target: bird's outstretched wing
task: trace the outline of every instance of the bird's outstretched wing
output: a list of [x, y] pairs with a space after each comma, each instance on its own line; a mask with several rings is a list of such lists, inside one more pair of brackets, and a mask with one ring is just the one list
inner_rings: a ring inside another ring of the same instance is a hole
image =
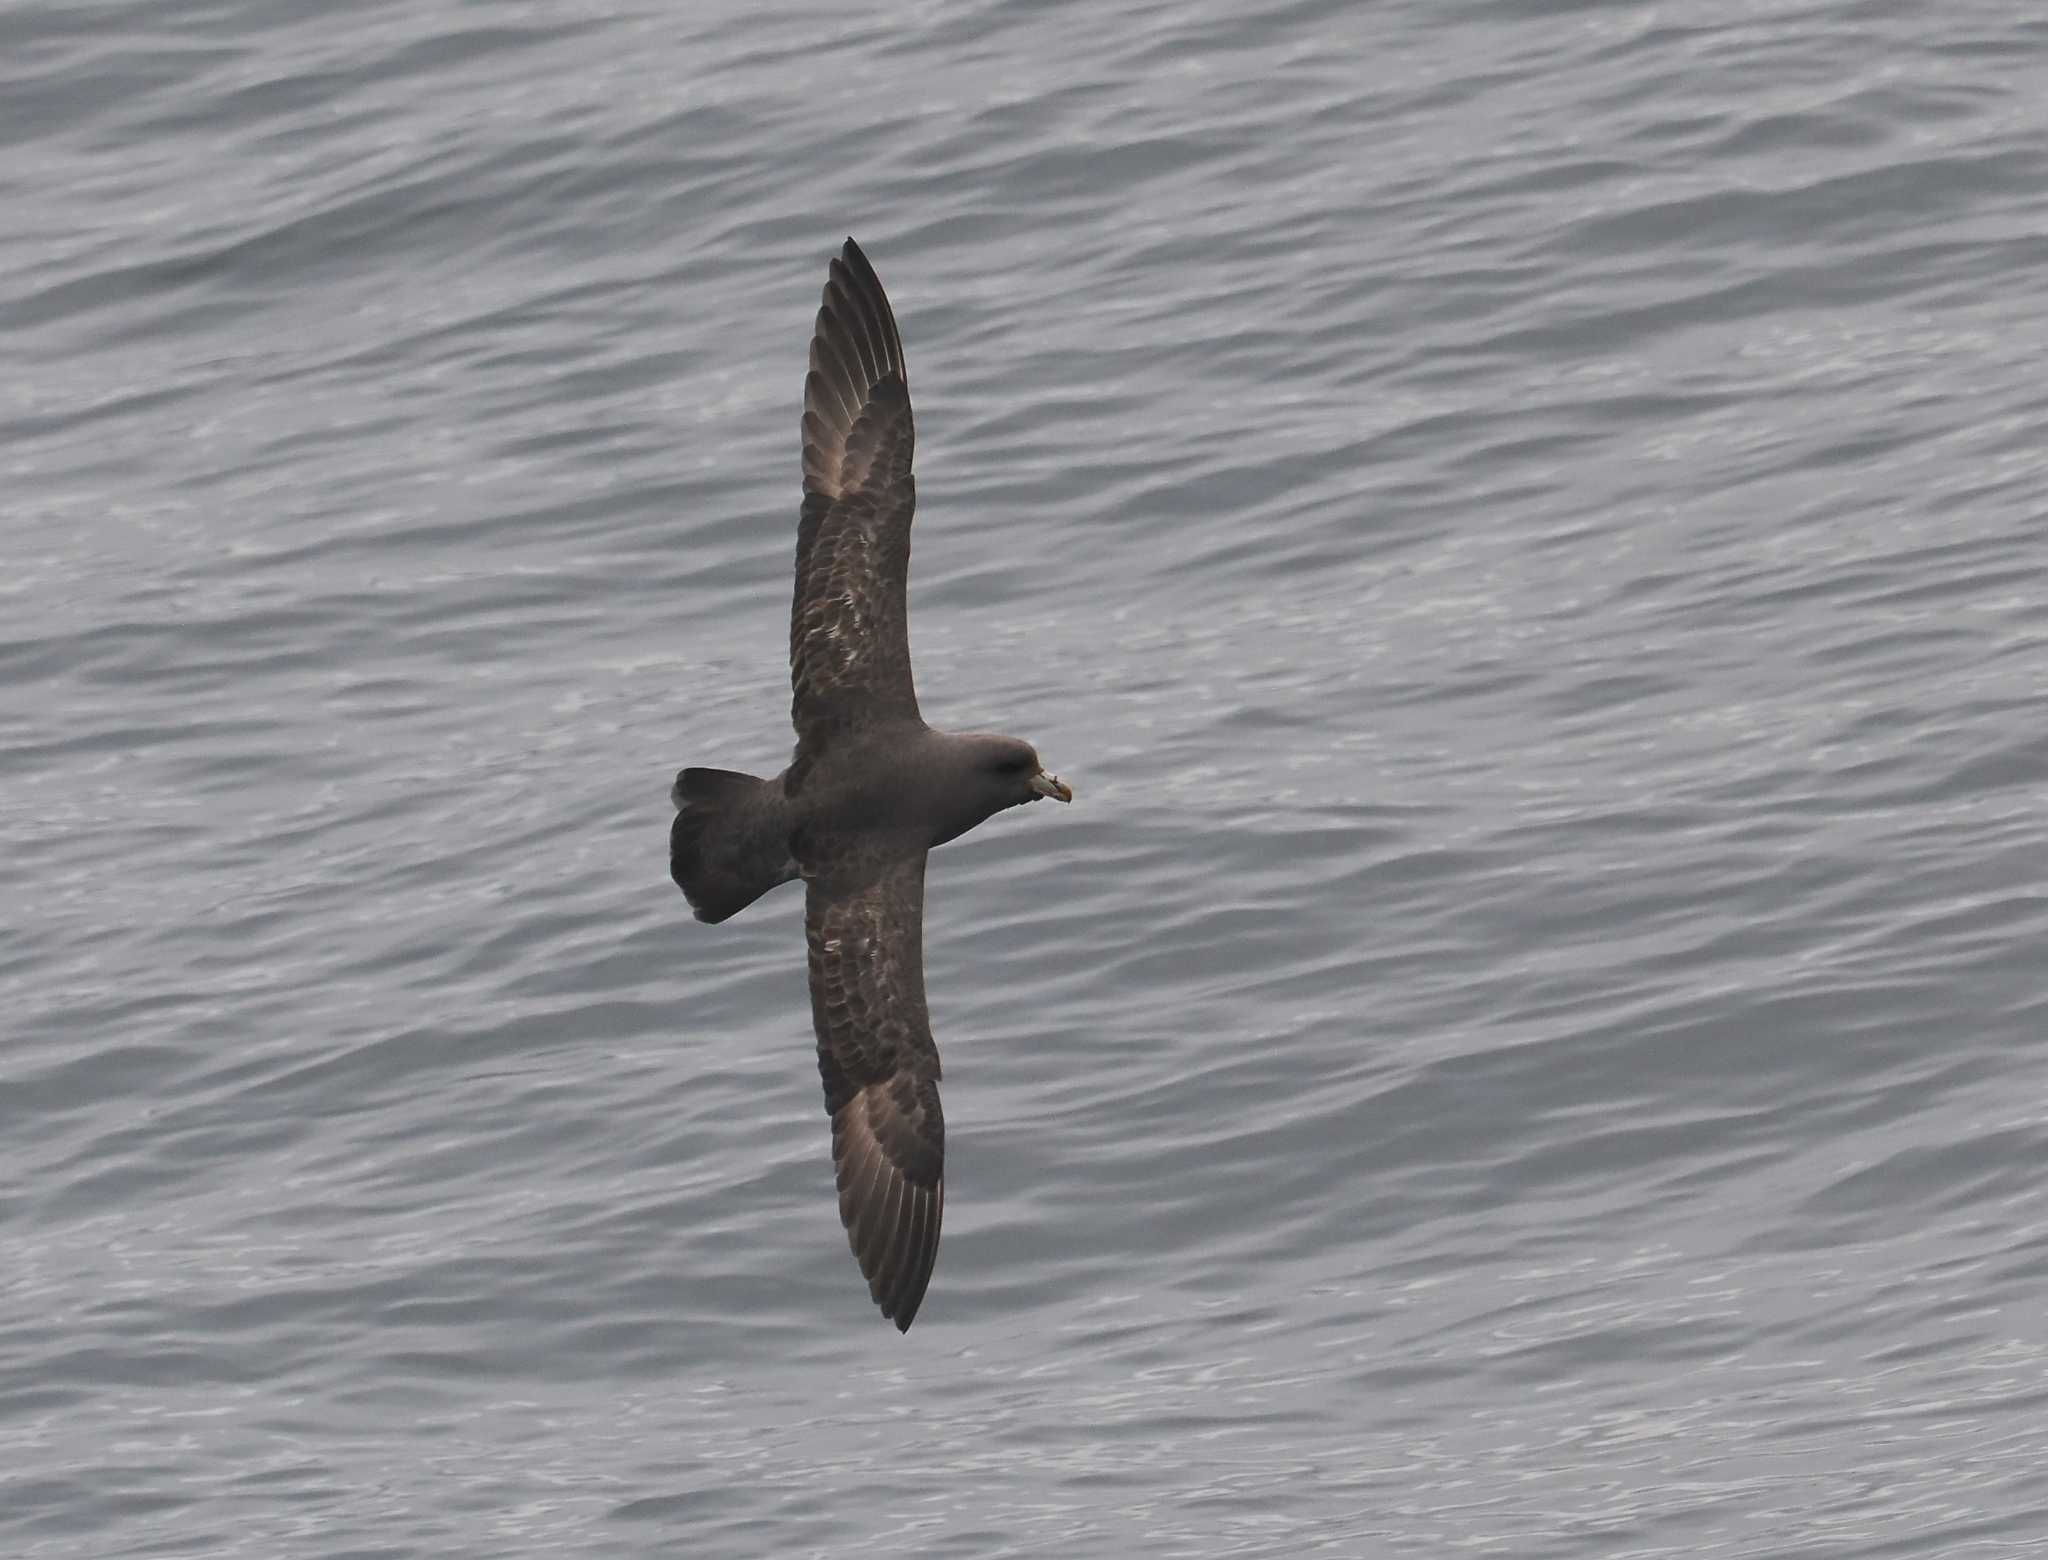
[[907, 636], [906, 585], [915, 491], [912, 469], [914, 431], [902, 345], [888, 300], [866, 257], [850, 237], [830, 269], [811, 344], [802, 427], [804, 490], [798, 537], [791, 631], [792, 717], [801, 743], [827, 744], [836, 732], [892, 716], [918, 717]]
[[874, 1301], [901, 1331], [909, 1330], [935, 1264], [943, 1207], [944, 1128], [939, 1099], [940, 1060], [929, 1027], [922, 964], [922, 919], [925, 854], [921, 849], [868, 872], [814, 876], [809, 880], [806, 919], [810, 986], [821, 1076], [829, 1115], [841, 1217]]

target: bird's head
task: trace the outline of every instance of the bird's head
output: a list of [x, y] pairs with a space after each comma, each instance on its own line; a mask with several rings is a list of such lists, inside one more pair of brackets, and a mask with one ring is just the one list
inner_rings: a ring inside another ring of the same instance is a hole
[[1000, 811], [1047, 797], [1069, 803], [1074, 793], [1064, 782], [1046, 772], [1033, 746], [1018, 739], [991, 734], [946, 735], [939, 738], [941, 758], [931, 771], [927, 783], [934, 789], [932, 845], [945, 844]]
[[1033, 745], [1011, 737], [990, 736], [977, 739], [974, 757], [977, 785], [992, 804], [992, 811], [1049, 797], [1065, 803], [1073, 800], [1072, 788], [1046, 771]]

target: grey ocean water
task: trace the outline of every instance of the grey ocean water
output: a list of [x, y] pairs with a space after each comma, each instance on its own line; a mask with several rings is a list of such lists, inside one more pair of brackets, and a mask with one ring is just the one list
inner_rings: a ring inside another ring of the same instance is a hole
[[[968, 4], [872, 8], [23, 0], [0, 14], [0, 446], [6, 470], [0, 616], [0, 1555], [25, 1556], [1035, 1555], [2012, 1556], [2048, 1542], [2047, 572], [2048, 20], [2028, 2]], [[666, 877], [667, 781], [684, 761], [775, 769], [787, 755], [786, 621], [803, 351], [827, 258], [849, 232], [870, 250], [902, 317], [921, 429], [912, 633], [929, 717], [1030, 736], [1080, 800], [1003, 816], [933, 859], [927, 958], [951, 1139], [946, 1243], [918, 1326], [901, 1338], [870, 1307], [837, 1224], [791, 889], [719, 929], [695, 924]]]

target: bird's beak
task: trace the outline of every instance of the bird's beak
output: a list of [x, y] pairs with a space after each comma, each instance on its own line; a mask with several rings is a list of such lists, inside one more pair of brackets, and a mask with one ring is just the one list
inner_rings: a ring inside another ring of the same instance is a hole
[[1070, 803], [1073, 798], [1073, 792], [1071, 788], [1056, 777], [1041, 771], [1032, 777], [1030, 784], [1032, 788], [1038, 795], [1058, 800], [1064, 803]]

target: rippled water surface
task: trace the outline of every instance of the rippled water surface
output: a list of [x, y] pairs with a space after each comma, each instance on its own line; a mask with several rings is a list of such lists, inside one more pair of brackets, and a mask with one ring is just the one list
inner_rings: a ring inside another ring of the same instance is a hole
[[[2048, 1541], [2047, 571], [2048, 19], [2024, 3], [940, 4], [873, 8], [27, 0], [0, 15], [0, 420], [7, 566], [0, 591], [0, 1552], [10, 1556], [2016, 1556]], [[792, 889], [717, 929], [694, 923], [666, 878], [667, 781], [680, 762], [779, 768], [802, 352], [828, 256], [849, 231], [869, 249], [900, 312], [921, 423], [913, 636], [928, 717], [1030, 736], [1081, 799], [1004, 815], [932, 861], [927, 963], [951, 1129], [946, 1243], [918, 1325], [901, 1338], [872, 1311], [837, 1226]]]

